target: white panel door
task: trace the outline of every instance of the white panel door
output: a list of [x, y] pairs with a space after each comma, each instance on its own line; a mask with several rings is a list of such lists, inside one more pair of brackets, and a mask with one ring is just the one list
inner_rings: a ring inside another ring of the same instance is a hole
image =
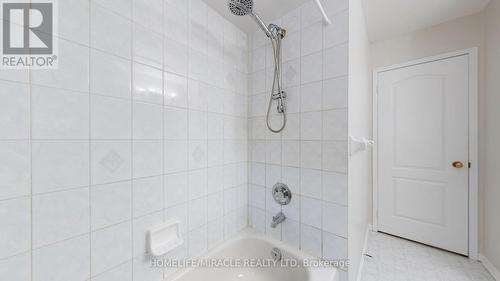
[[464, 255], [468, 254], [468, 107], [469, 72], [468, 56], [464, 55], [392, 70], [380, 73], [378, 79], [378, 230]]

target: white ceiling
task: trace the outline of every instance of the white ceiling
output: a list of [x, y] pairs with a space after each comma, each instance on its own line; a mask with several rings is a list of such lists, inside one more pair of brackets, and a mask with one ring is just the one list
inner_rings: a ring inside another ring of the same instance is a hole
[[393, 38], [393, 37], [449, 21], [461, 17], [479, 12], [491, 1], [489, 0], [363, 0], [368, 32], [371, 41], [378, 41]]
[[[273, 20], [279, 18], [308, 1], [309, 0], [254, 0], [254, 12], [262, 18], [267, 25]], [[237, 16], [232, 14], [228, 9], [228, 0], [202, 0], [208, 5], [242, 30], [250, 34], [254, 32], [258, 27], [249, 16]]]

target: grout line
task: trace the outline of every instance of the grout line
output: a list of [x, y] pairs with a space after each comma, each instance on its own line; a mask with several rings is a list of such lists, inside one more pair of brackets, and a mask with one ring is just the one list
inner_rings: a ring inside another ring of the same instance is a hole
[[89, 12], [88, 16], [89, 24], [89, 32], [88, 36], [89, 48], [88, 50], [89, 54], [88, 58], [89, 58], [88, 64], [89, 68], [88, 91], [88, 140], [89, 153], [88, 155], [89, 163], [88, 171], [89, 185], [89, 270], [88, 274], [90, 279], [92, 279], [92, 219], [92, 187], [90, 187], [92, 183], [92, 133], [92, 113], [91, 109], [92, 103], [92, 98], [90, 94], [92, 85], [91, 79], [92, 75], [91, 71], [92, 67], [92, 61], [93, 55], [91, 49], [92, 43], [92, 27], [91, 29], [93, 19], [92, 14], [94, 6], [93, 2], [89, 1]]
[[135, 10], [133, 5], [134, 1], [130, 1], [131, 18], [130, 31], [130, 53], [131, 57], [130, 64], [130, 91], [129, 95], [131, 107], [131, 125], [130, 123], [131, 130], [130, 151], [131, 155], [130, 176], [131, 180], [130, 189], [131, 200], [130, 205], [131, 209], [130, 213], [131, 217], [130, 221], [131, 221], [130, 229], [131, 233], [131, 238], [130, 253], [132, 262], [131, 263], [131, 274], [130, 279], [135, 280], [134, 276], [135, 270], [134, 265], [135, 261], [134, 252], [134, 187], [135, 189], [134, 170], [135, 165], [134, 162], [134, 100], [134, 63], [135, 59], [134, 42], [134, 26], [135, 22], [133, 21], [134, 15]]

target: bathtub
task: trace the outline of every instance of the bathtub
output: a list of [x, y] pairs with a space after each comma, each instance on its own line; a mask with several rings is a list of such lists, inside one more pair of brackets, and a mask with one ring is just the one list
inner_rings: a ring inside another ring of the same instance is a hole
[[297, 261], [297, 266], [281, 266], [279, 262], [276, 266], [251, 266], [235, 267], [231, 266], [227, 267], [204, 267], [180, 269], [168, 277], [165, 281], [272, 281], [339, 281], [339, 275], [338, 270], [330, 266], [314, 266], [316, 267], [303, 266], [303, 261], [318, 260], [290, 247], [279, 241], [277, 241], [256, 233], [251, 230], [245, 230], [234, 238], [225, 242], [214, 249], [200, 259], [206, 260], [209, 259], [240, 260], [260, 260], [267, 259], [272, 261], [271, 252], [273, 249], [277, 248], [281, 251], [282, 261], [293, 260]]

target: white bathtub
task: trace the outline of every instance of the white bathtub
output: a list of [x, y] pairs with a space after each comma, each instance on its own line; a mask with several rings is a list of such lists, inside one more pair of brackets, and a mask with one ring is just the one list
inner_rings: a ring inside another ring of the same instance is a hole
[[252, 232], [251, 230], [246, 230], [234, 238], [225, 242], [200, 259], [222, 259], [229, 260], [236, 259], [240, 260], [245, 259], [271, 259], [271, 249], [276, 248], [281, 250], [283, 260], [290, 259], [298, 260], [299, 267], [283, 267], [279, 266], [269, 267], [226, 267], [220, 268], [216, 267], [208, 268], [191, 268], [179, 270], [166, 279], [165, 281], [266, 281], [339, 281], [339, 274], [336, 268], [330, 267], [306, 267], [302, 266], [304, 260], [316, 260], [316, 259], [292, 248], [283, 243]]

